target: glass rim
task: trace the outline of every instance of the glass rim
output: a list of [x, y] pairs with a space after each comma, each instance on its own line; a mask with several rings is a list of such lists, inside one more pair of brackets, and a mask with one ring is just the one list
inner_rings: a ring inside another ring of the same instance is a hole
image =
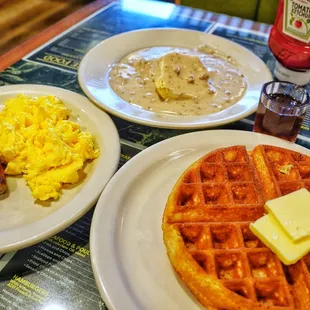
[[285, 81], [271, 81], [264, 84], [263, 85], [261, 93], [265, 95], [267, 98], [267, 99], [272, 101], [280, 105], [281, 103], [278, 102], [267, 93], [266, 90], [269, 85], [276, 83], [281, 83], [296, 86], [298, 86], [303, 89], [306, 95], [306, 99], [304, 103], [302, 103], [296, 107], [296, 106], [291, 108], [301, 108], [310, 104], [310, 95], [308, 91], [303, 87], [298, 85], [291, 82]]

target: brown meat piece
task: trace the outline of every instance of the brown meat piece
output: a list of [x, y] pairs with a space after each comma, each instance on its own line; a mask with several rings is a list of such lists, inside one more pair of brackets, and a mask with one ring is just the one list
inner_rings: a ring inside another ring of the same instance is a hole
[[7, 187], [5, 177], [3, 168], [0, 162], [0, 195], [4, 193], [5, 192]]

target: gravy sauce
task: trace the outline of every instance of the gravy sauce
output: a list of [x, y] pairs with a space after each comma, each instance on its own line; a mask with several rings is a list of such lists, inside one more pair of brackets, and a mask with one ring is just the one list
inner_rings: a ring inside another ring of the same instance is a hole
[[247, 85], [246, 77], [240, 72], [234, 60], [229, 56], [222, 54], [207, 46], [203, 46], [197, 49], [165, 47], [154, 47], [136, 51], [128, 55], [112, 66], [109, 78], [111, 87], [119, 97], [131, 104], [150, 111], [181, 115], [202, 115], [215, 113], [224, 110], [239, 101], [246, 91]]

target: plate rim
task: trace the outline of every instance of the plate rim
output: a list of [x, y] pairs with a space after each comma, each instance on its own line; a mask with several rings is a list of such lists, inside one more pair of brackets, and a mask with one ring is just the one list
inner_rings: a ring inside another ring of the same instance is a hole
[[[192, 29], [167, 27], [160, 27], [156, 28], [147, 28], [124, 32], [112, 36], [102, 41], [90, 49], [83, 57], [80, 63], [78, 71], [78, 82], [85, 95], [101, 109], [115, 116], [127, 121], [146, 126], [153, 127], [171, 129], [202, 129], [211, 128], [228, 124], [244, 118], [254, 113], [257, 109], [259, 98], [257, 98], [257, 103], [251, 108], [239, 113], [228, 116], [219, 120], [212, 120], [207, 123], [203, 121], [193, 124], [190, 120], [186, 122], [176, 122], [152, 120], [137, 116], [124, 114], [120, 111], [112, 108], [107, 104], [99, 102], [86, 85], [83, 75], [88, 59], [93, 52], [98, 49], [108, 41], [111, 39], [119, 39], [137, 33], [163, 31], [180, 31], [200, 34], [209, 37], [214, 37], [218, 40], [222, 41], [226, 43], [244, 50], [245, 52], [250, 53], [252, 57], [256, 59], [262, 70], [266, 71], [266, 78], [265, 82], [273, 80], [272, 74], [265, 62], [250, 50], [238, 43], [214, 34]], [[160, 118], [167, 116], [170, 117], [168, 114], [154, 113]], [[119, 97], [111, 90], [112, 97]], [[195, 116], [197, 119], [203, 117], [203, 115], [199, 116]], [[118, 99], [125, 102], [122, 98]]]
[[[0, 240], [13, 233], [12, 241], [8, 242], [4, 241], [0, 243], [0, 253], [7, 253], [12, 251], [16, 251], [40, 242], [58, 233], [74, 223], [94, 206], [102, 191], [116, 170], [119, 163], [120, 149], [120, 138], [116, 126], [108, 114], [102, 110], [98, 115], [98, 108], [86, 97], [78, 93], [62, 88], [53, 86], [38, 84], [15, 84], [13, 85], [0, 86], [0, 96], [10, 95], [15, 96], [20, 93], [28, 94], [35, 93], [45, 95], [56, 95], [65, 101], [76, 102], [73, 104], [76, 109], [83, 109], [87, 115], [94, 123], [101, 140], [108, 140], [109, 144], [105, 151], [105, 155], [110, 162], [107, 168], [105, 177], [101, 179], [91, 196], [83, 200], [68, 217], [62, 218], [61, 216], [66, 205], [72, 204], [76, 197], [74, 197], [68, 203], [52, 213], [32, 223], [25, 224], [20, 227], [14, 227], [7, 230], [0, 231]], [[51, 218], [55, 220], [58, 213], [60, 218], [52, 227], [48, 227], [43, 229], [42, 224]], [[23, 232], [29, 229], [34, 230], [31, 237], [22, 238]], [[101, 130], [100, 126], [104, 122], [106, 130]], [[107, 139], [106, 129], [112, 139]], [[96, 177], [95, 171], [90, 179]]]
[[[153, 153], [156, 153], [159, 159], [163, 156], [179, 150], [182, 146], [183, 150], [191, 146], [181, 144], [183, 140], [199, 138], [203, 137], [207, 141], [208, 135], [212, 135], [217, 133], [228, 135], [233, 139], [234, 135], [240, 134], [246, 136], [252, 136], [259, 140], [259, 144], [280, 145], [285, 148], [292, 149], [305, 153], [310, 156], [310, 150], [300, 145], [271, 136], [255, 132], [239, 130], [235, 130], [216, 129], [214, 130], [198, 131], [175, 136], [162, 141], [151, 146], [136, 155], [127, 163], [118, 170], [110, 180], [110, 181], [103, 191], [98, 201], [92, 220], [90, 234], [90, 239], [91, 263], [97, 287], [101, 296], [110, 310], [120, 310], [110, 296], [108, 284], [106, 279], [113, 278], [113, 282], [117, 281], [119, 295], [121, 291], [124, 293], [123, 289], [128, 286], [128, 282], [124, 282], [116, 278], [123, 274], [123, 266], [120, 265], [115, 275], [113, 268], [120, 263], [118, 257], [119, 253], [115, 242], [113, 243], [111, 249], [109, 242], [112, 242], [112, 234], [114, 242], [117, 237], [117, 232], [115, 222], [119, 210], [118, 206], [114, 206], [115, 199], [110, 200], [113, 189], [121, 181], [128, 187], [131, 183], [126, 184], [127, 180], [124, 181], [124, 175], [134, 175], [129, 171], [135, 167], [135, 175], [140, 175], [138, 174], [155, 161], [151, 159]], [[126, 306], [128, 310], [139, 309], [139, 303], [134, 295], [129, 298], [127, 297], [132, 294], [129, 287], [126, 296], [122, 295], [122, 301]], [[109, 268], [105, 268], [104, 275], [100, 264], [100, 255], [98, 251], [101, 247], [106, 254], [109, 253], [112, 257], [105, 256], [105, 261], [109, 261]], [[118, 198], [123, 195], [122, 189], [118, 188]], [[109, 208], [104, 208], [104, 205], [107, 200], [109, 201]], [[174, 149], [164, 148], [171, 143]], [[100, 240], [104, 245], [100, 247], [97, 245]], [[111, 213], [112, 207], [116, 208], [115, 212]], [[101, 238], [97, 236], [99, 230]], [[112, 233], [108, 229], [113, 229]]]

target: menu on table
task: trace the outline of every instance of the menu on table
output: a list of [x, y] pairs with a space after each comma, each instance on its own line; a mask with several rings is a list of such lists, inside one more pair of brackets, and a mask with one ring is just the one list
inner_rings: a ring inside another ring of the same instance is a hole
[[[103, 40], [117, 34], [127, 31], [144, 28], [163, 27], [174, 27], [192, 29], [211, 33], [234, 41], [248, 48], [264, 61], [271, 70], [274, 68], [275, 60], [267, 45], [268, 35], [263, 31], [254, 31], [243, 26], [254, 22], [244, 20], [239, 29], [236, 25], [227, 25], [208, 21], [210, 13], [166, 3], [145, 1], [145, 5], [129, 6], [125, 4], [113, 3], [100, 10], [47, 43], [4, 71], [0, 75], [0, 85], [31, 83], [50, 85], [64, 88], [82, 94], [77, 79], [77, 71], [79, 63], [88, 50]], [[105, 304], [101, 299], [95, 283], [90, 262], [89, 241], [90, 226], [94, 208], [74, 224], [58, 234], [38, 244], [22, 250], [0, 256], [0, 309], [42, 309], [46, 310], [79, 309], [105, 309]], [[121, 148], [120, 167], [143, 149], [167, 138], [181, 134], [189, 131], [158, 129], [132, 123], [112, 116], [121, 137]], [[310, 117], [309, 113], [303, 124], [297, 143], [310, 148]], [[220, 128], [252, 131], [254, 114], [244, 119]], [[264, 24], [260, 25], [265, 29], [270, 27]], [[223, 15], [223, 20], [228, 17]]]

